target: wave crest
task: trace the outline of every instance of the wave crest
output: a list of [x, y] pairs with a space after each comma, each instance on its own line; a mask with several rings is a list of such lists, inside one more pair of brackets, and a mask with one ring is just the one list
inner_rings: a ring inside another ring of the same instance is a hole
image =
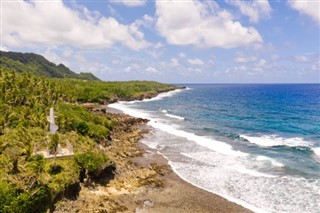
[[297, 137], [293, 138], [283, 138], [276, 135], [264, 135], [259, 137], [255, 136], [240, 135], [240, 137], [246, 140], [251, 143], [261, 146], [265, 147], [280, 146], [297, 147], [302, 146], [309, 147], [313, 144], [307, 141], [306, 141], [302, 138]]

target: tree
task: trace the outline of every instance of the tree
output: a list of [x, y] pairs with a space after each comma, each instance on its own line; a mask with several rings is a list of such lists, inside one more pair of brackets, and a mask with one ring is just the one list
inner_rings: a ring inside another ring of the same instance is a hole
[[44, 156], [40, 154], [35, 154], [37, 155], [34, 155], [30, 158], [29, 163], [28, 165], [32, 172], [34, 173], [38, 176], [38, 180], [40, 184], [43, 184], [43, 179], [42, 177], [45, 170], [45, 160]]

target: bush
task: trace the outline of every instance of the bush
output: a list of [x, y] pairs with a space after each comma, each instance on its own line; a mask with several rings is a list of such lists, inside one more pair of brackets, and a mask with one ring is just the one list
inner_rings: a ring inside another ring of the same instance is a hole
[[80, 168], [85, 169], [88, 173], [89, 174], [93, 174], [102, 170], [106, 165], [109, 160], [107, 156], [101, 153], [95, 152], [89, 152], [85, 153], [79, 154], [75, 156], [75, 159]]
[[35, 188], [29, 192], [23, 192], [6, 182], [0, 180], [0, 213], [24, 213], [45, 212], [51, 202], [51, 194], [49, 188], [45, 186]]

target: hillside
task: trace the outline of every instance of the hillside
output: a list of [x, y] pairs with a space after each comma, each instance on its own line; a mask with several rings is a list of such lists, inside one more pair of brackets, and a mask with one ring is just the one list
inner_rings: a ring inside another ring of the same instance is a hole
[[78, 74], [70, 70], [69, 68], [62, 64], [57, 65], [47, 60], [47, 59], [40, 55], [32, 53], [28, 53], [8, 52], [0, 51], [0, 67], [4, 69], [13, 70], [19, 72], [28, 72], [35, 75], [51, 78], [72, 78], [86, 80], [100, 80], [95, 76], [91, 73], [82, 73]]
[[[130, 117], [128, 126], [123, 120], [104, 114], [94, 114], [82, 107], [79, 103], [84, 102], [98, 102], [105, 103], [120, 100], [126, 100], [150, 98], [161, 92], [177, 88], [175, 86], [146, 81], [118, 82], [86, 81], [75, 79], [44, 78], [25, 72], [21, 66], [23, 59], [15, 60], [18, 72], [10, 70], [0, 69], [0, 193], [0, 212], [11, 213], [47, 212], [48, 207], [52, 209], [57, 201], [68, 195], [77, 196], [81, 181], [89, 183], [96, 178], [106, 169], [119, 168], [118, 164], [114, 164], [114, 156], [123, 155], [122, 151], [118, 154], [113, 151], [106, 153], [105, 151], [110, 144], [116, 129], [123, 128], [118, 135], [122, 135], [134, 121]], [[55, 156], [58, 152], [60, 145], [67, 148], [68, 144], [73, 145], [74, 155], [68, 158], [46, 158], [36, 151], [47, 151]], [[55, 111], [55, 123], [59, 128], [57, 132], [52, 135], [49, 131], [49, 125], [47, 117], [52, 106]], [[112, 174], [113, 170], [108, 173]]]

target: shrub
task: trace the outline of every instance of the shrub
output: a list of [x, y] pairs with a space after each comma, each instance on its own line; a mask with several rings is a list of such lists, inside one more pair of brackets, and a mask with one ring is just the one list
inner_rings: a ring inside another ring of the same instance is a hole
[[101, 153], [97, 152], [89, 152], [85, 153], [79, 154], [75, 156], [75, 159], [80, 168], [84, 169], [90, 174], [100, 171], [104, 168], [106, 164], [109, 160], [107, 156]]

